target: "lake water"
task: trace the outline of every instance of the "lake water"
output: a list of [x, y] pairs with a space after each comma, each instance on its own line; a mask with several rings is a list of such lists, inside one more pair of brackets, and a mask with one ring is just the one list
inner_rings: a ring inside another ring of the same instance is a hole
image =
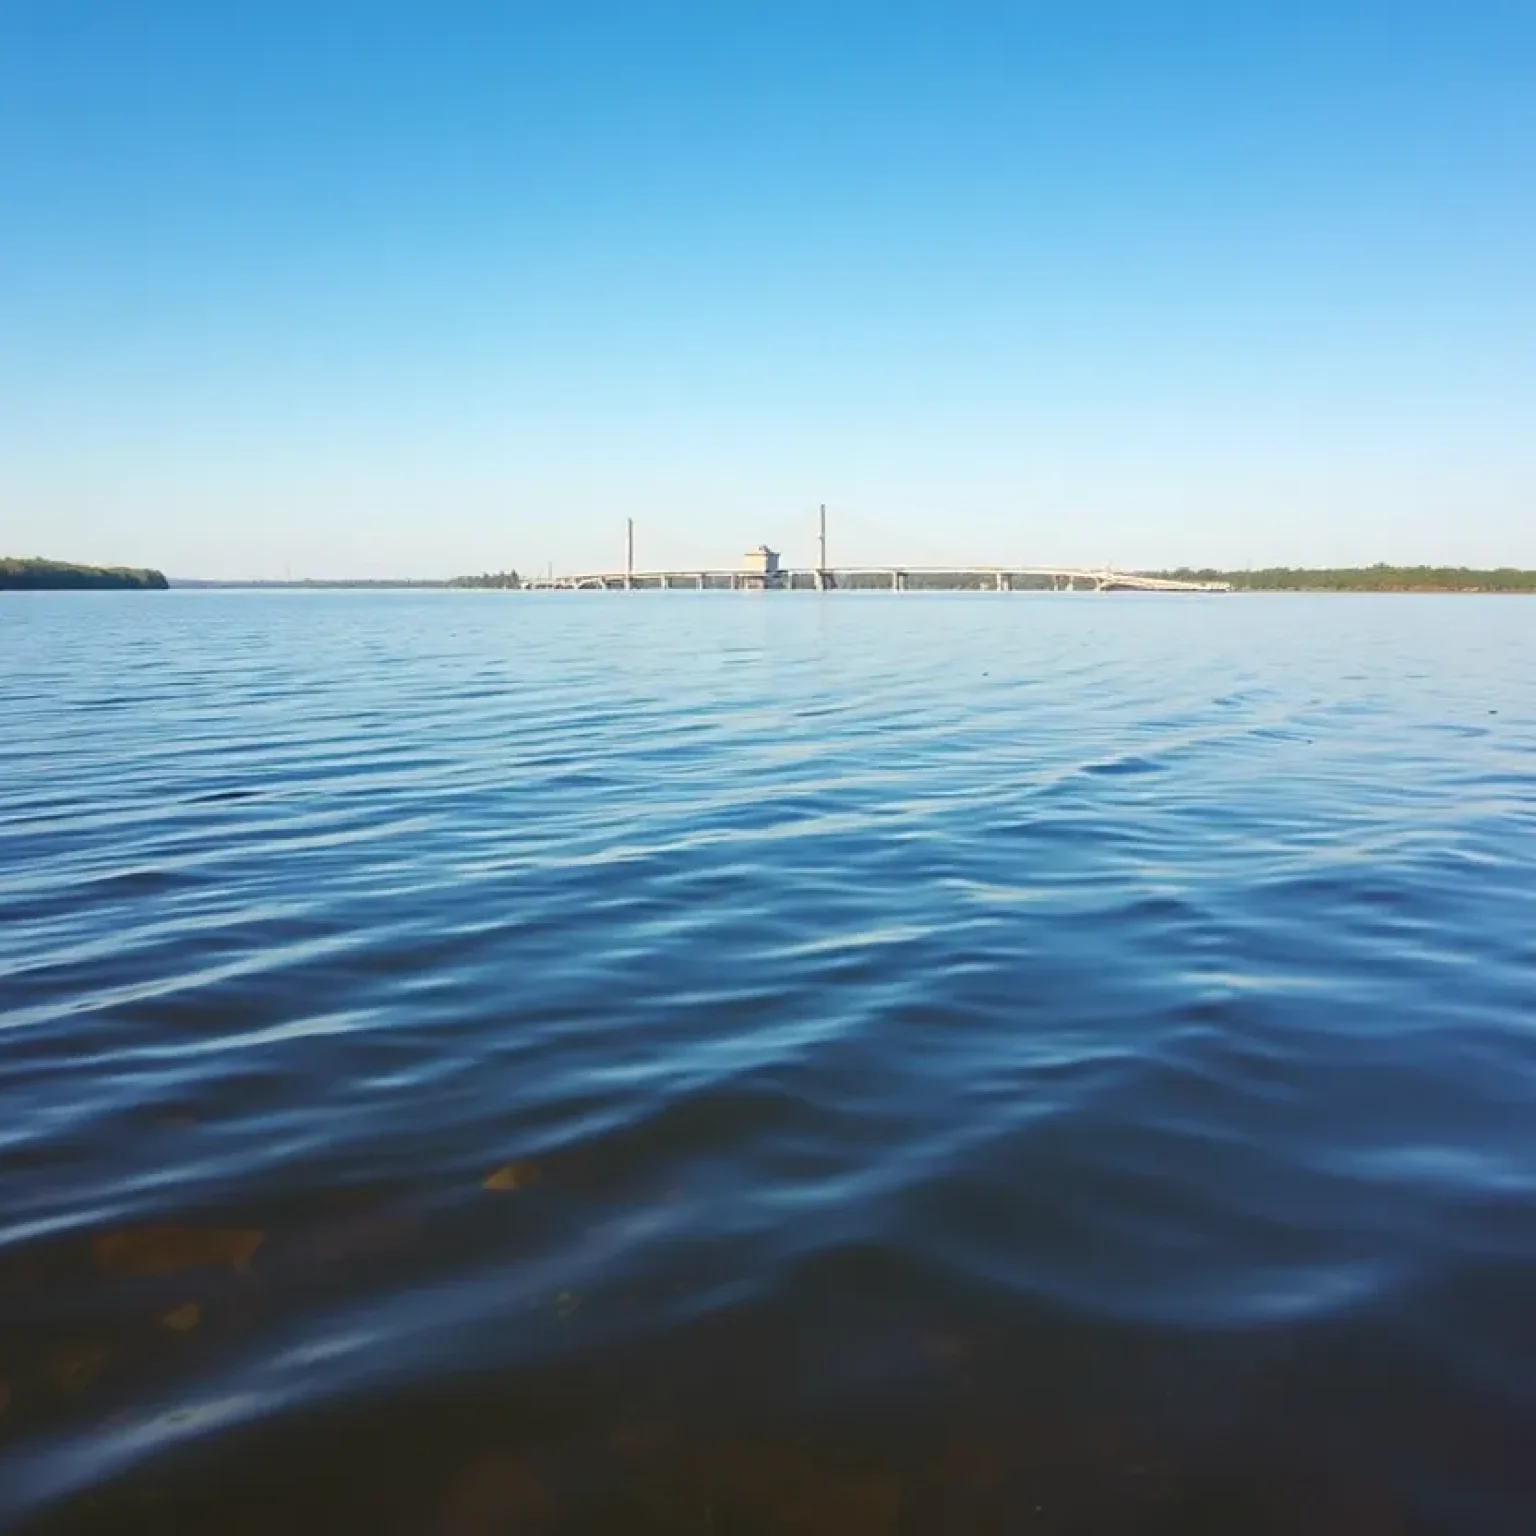
[[1536, 1529], [1536, 601], [1492, 598], [170, 592], [0, 599], [0, 1521], [50, 1531], [827, 1533], [1522, 1532]]

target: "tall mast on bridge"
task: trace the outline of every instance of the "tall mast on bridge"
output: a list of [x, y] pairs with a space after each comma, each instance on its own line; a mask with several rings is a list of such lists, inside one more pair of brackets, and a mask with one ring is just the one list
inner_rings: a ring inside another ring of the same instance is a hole
[[826, 540], [826, 505], [821, 503], [819, 513], [819, 559], [818, 570], [824, 573], [827, 569]]
[[632, 517], [627, 519], [626, 559], [625, 576], [626, 587], [632, 586], [634, 570], [634, 521]]

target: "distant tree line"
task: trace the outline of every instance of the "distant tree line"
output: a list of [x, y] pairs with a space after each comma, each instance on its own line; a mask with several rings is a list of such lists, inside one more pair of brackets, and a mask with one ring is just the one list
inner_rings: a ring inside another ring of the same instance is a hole
[[1365, 567], [1339, 568], [1302, 568], [1276, 567], [1253, 570], [1179, 569], [1144, 573], [1178, 580], [1230, 582], [1235, 589], [1260, 591], [1461, 592], [1536, 592], [1536, 571], [1511, 568], [1480, 569], [1461, 567], [1396, 566], [1383, 563]]
[[463, 588], [516, 590], [524, 585], [517, 570], [508, 570], [502, 572], [486, 573], [455, 578], [448, 584], [454, 587]]
[[8, 557], [0, 557], [0, 590], [82, 590], [167, 589], [167, 578], [159, 570], [121, 567], [94, 567], [40, 559]]

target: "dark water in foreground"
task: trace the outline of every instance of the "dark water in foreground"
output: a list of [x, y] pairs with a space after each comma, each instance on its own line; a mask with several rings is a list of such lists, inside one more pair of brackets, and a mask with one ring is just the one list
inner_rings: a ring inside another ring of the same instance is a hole
[[883, 1533], [1532, 1531], [1536, 1512], [1536, 603], [1516, 599], [175, 594], [24, 596], [0, 603], [0, 1521], [51, 1531]]

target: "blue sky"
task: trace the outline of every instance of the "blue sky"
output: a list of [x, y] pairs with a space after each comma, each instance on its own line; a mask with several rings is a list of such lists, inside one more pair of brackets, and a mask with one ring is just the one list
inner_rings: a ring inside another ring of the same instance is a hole
[[632, 515], [642, 564], [728, 563], [762, 538], [808, 561], [817, 502], [829, 503], [834, 559], [1251, 564], [1415, 560], [1536, 565], [1536, 13], [1529, 0], [963, 3], [757, 3], [249, 4], [5, 0], [0, 6], [0, 552], [154, 564], [180, 575], [385, 574], [617, 564]]

